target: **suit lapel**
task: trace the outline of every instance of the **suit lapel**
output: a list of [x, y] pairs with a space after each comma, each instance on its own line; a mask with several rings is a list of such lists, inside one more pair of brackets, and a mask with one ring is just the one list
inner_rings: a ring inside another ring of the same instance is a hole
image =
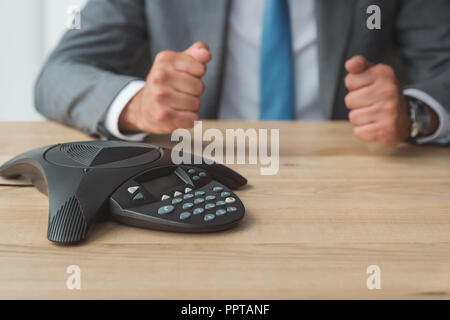
[[202, 98], [202, 107], [200, 111], [201, 118], [215, 118], [217, 114], [221, 91], [224, 63], [224, 58], [226, 51], [226, 37], [228, 24], [229, 8], [229, 0], [188, 0], [184, 1], [176, 0], [146, 0], [148, 27], [151, 42], [150, 49], [153, 58], [159, 52], [163, 50], [169, 50], [182, 51], [197, 41], [202, 41], [208, 44], [212, 53], [213, 57], [212, 61], [208, 64], [208, 71], [204, 78], [207, 88]]
[[334, 102], [338, 85], [341, 78], [345, 56], [345, 52], [350, 36], [354, 9], [356, 4], [354, 0], [348, 0], [346, 5], [341, 1], [318, 0], [316, 3], [316, 13], [318, 37], [319, 63], [319, 76], [320, 88], [319, 107], [329, 107], [329, 114], [331, 119], [333, 112]]
[[223, 80], [226, 49], [228, 21], [230, 4], [229, 0], [210, 1], [208, 0], [194, 0], [199, 5], [192, 5], [193, 0], [188, 2], [193, 8], [200, 8], [202, 17], [200, 26], [199, 24], [195, 33], [198, 37], [198, 40], [204, 41], [208, 44], [213, 55], [213, 59], [208, 65], [208, 71], [204, 80], [209, 85], [202, 99], [205, 105], [201, 110], [201, 116], [204, 118], [216, 118], [218, 111]]

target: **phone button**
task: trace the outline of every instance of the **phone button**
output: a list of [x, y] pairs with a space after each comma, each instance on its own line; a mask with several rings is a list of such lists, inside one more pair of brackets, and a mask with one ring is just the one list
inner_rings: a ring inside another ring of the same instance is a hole
[[169, 214], [169, 213], [173, 212], [174, 208], [172, 205], [165, 205], [167, 206], [160, 207], [158, 210], [158, 214], [161, 215]]
[[205, 192], [203, 191], [196, 191], [195, 194], [195, 196], [201, 196], [205, 195]]
[[195, 196], [191, 193], [187, 194], [186, 193], [183, 197], [184, 200], [185, 198], [185, 200], [193, 198]]
[[205, 211], [204, 210], [203, 208], [197, 208], [193, 210], [193, 214], [196, 215], [201, 214]]
[[196, 170], [194, 169], [189, 169], [188, 172], [190, 174], [195, 174], [196, 172]]
[[225, 198], [230, 196], [231, 194], [228, 192], [225, 191], [221, 193], [221, 197], [224, 197]]
[[205, 205], [205, 209], [207, 210], [215, 208], [215, 204], [213, 203], [209, 203]]
[[216, 215], [219, 216], [223, 215], [227, 213], [227, 211], [223, 209], [220, 209], [216, 211]]
[[200, 177], [196, 175], [192, 177], [192, 180], [197, 181], [201, 178]]
[[206, 200], [203, 198], [198, 198], [194, 200], [194, 204], [200, 204], [204, 202]]
[[223, 188], [219, 186], [217, 186], [213, 188], [214, 193], [215, 192], [219, 192], [223, 191]]
[[216, 199], [216, 197], [212, 195], [210, 195], [205, 198], [207, 202], [208, 201], [212, 201]]
[[143, 194], [140, 192], [138, 193], [134, 196], [132, 200], [135, 201], [139, 200], [143, 200], [145, 198]]
[[183, 220], [184, 220], [188, 219], [191, 215], [191, 213], [189, 212], [182, 212], [180, 215], [180, 219]]
[[177, 191], [173, 193], [175, 194], [172, 196], [177, 197], [182, 195], [182, 193], [178, 191]]
[[172, 204], [178, 204], [182, 202], [182, 199], [180, 198], [175, 198], [172, 200]]
[[193, 203], [184, 203], [182, 207], [183, 210], [189, 209], [193, 207], [194, 206]]
[[236, 212], [237, 210], [237, 208], [232, 206], [231, 206], [227, 208], [227, 212]]
[[206, 216], [205, 214], [204, 221], [209, 222], [207, 221], [211, 221], [215, 219], [215, 215], [213, 214], [207, 214]]
[[129, 187], [127, 190], [130, 194], [134, 194], [139, 188], [139, 186], [131, 186], [133, 187]]
[[222, 206], [226, 205], [226, 202], [224, 201], [217, 201], [216, 204], [216, 206]]
[[236, 201], [235, 198], [231, 197], [229, 197], [225, 199], [225, 202], [229, 204], [234, 203]]

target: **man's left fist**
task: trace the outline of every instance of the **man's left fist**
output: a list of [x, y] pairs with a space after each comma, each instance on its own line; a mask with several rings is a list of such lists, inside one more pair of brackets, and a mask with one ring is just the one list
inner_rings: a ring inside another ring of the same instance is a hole
[[345, 84], [349, 92], [345, 98], [346, 106], [350, 109], [349, 118], [350, 122], [354, 125], [354, 134], [360, 139], [366, 141], [374, 141], [384, 146], [394, 146], [408, 138], [410, 134], [410, 129], [411, 121], [407, 103], [393, 69], [389, 66], [381, 64], [374, 65], [361, 56], [356, 56], [346, 61], [345, 68], [349, 73], [345, 79]]

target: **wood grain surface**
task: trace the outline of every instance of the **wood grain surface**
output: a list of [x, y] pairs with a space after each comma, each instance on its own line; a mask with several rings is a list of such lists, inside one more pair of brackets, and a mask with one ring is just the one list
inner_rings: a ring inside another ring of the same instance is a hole
[[[245, 220], [236, 229], [214, 234], [178, 234], [139, 229], [109, 222], [96, 225], [88, 240], [81, 245], [67, 247], [54, 245], [47, 240], [48, 199], [33, 188], [0, 188], [0, 298], [79, 299], [303, 299], [307, 298], [336, 299], [450, 299], [450, 148], [406, 145], [386, 150], [373, 144], [360, 142], [353, 136], [351, 126], [346, 122], [228, 122], [204, 121], [203, 128], [264, 128], [280, 130], [280, 169], [276, 176], [261, 176], [258, 165], [230, 165], [249, 179], [249, 185], [236, 192], [247, 208]], [[83, 133], [52, 122], [0, 123], [0, 162], [35, 147], [57, 143], [91, 139]], [[70, 264], [81, 267], [81, 290], [68, 290], [66, 269]], [[381, 270], [381, 290], [367, 290], [368, 265], [378, 265]], [[167, 146], [173, 145], [168, 136], [151, 137], [150, 143]]]

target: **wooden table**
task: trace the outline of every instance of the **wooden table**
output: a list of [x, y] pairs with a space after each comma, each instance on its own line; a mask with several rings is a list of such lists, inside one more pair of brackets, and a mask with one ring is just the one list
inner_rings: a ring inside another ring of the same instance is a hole
[[[256, 165], [231, 165], [249, 179], [249, 186], [237, 192], [247, 207], [245, 220], [234, 230], [213, 234], [177, 234], [138, 229], [111, 222], [99, 224], [85, 244], [71, 247], [57, 246], [46, 240], [48, 209], [48, 199], [34, 189], [0, 188], [0, 298], [58, 298], [206, 299], [247, 299], [360, 298], [365, 299], [396, 298], [404, 299], [450, 298], [450, 148], [403, 145], [392, 150], [357, 141], [353, 136], [351, 127], [347, 122], [299, 123], [273, 123], [203, 122], [203, 127], [232, 128], [280, 128], [280, 170], [276, 176], [261, 176]], [[89, 139], [84, 134], [51, 122], [38, 123], [0, 123], [1, 163], [19, 153], [41, 145]], [[66, 269], [70, 264], [81, 267], [81, 290], [68, 290]], [[381, 270], [381, 290], [367, 290], [368, 265], [378, 265]], [[169, 137], [159, 137], [151, 142], [170, 146]]]

